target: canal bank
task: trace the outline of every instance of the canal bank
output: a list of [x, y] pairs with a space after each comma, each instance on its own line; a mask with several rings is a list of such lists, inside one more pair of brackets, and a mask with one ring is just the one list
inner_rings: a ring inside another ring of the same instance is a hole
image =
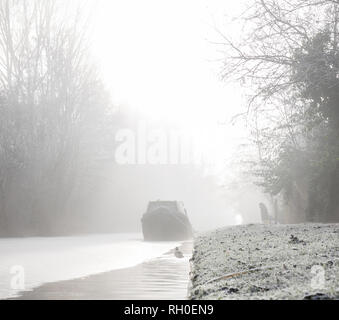
[[191, 261], [191, 277], [190, 298], [196, 300], [211, 300], [228, 299], [232, 300], [263, 299], [339, 299], [339, 224], [300, 224], [298, 225], [251, 225], [223, 228], [200, 235], [195, 239], [193, 254]]

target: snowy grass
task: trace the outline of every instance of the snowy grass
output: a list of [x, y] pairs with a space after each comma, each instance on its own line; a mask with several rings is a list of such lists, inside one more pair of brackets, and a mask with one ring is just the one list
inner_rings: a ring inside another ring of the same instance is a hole
[[339, 224], [302, 224], [300, 225], [251, 225], [226, 228], [203, 234], [195, 239], [194, 251], [191, 263], [192, 268], [190, 294], [191, 299], [300, 299], [320, 293], [327, 298], [339, 298]]

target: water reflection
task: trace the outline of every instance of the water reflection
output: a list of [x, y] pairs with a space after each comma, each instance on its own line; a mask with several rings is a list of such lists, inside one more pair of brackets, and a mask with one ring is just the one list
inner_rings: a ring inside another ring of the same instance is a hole
[[181, 300], [187, 298], [187, 290], [189, 278], [189, 260], [192, 249], [192, 243], [185, 243], [181, 248], [185, 256], [183, 259], [177, 259], [172, 251], [160, 257], [131, 268], [113, 271], [84, 278], [54, 283], [46, 284], [32, 291], [23, 293], [20, 299], [42, 299], [53, 300], [57, 299], [70, 300], [78, 299], [91, 300], [101, 299], [114, 300]]

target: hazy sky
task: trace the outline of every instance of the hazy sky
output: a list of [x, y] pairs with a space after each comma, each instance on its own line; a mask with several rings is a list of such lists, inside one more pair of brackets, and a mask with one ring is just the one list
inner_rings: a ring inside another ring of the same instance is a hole
[[112, 94], [113, 102], [117, 105], [127, 105], [146, 114], [151, 120], [166, 119], [178, 123], [198, 140], [201, 148], [211, 148], [211, 141], [215, 141], [213, 152], [209, 151], [210, 156], [221, 166], [232, 151], [237, 142], [237, 138], [243, 134], [242, 126], [220, 125], [228, 122], [231, 116], [241, 111], [242, 97], [238, 87], [227, 85], [220, 81], [220, 63], [216, 60], [223, 57], [218, 50], [222, 49], [210, 41], [221, 41], [214, 27], [225, 28], [224, 22], [227, 15], [231, 16], [241, 12], [239, 1], [203, 0], [173, 0], [169, 1], [149, 0], [101, 0], [96, 3], [96, 11], [94, 15], [94, 38], [93, 49], [100, 64], [104, 79]]

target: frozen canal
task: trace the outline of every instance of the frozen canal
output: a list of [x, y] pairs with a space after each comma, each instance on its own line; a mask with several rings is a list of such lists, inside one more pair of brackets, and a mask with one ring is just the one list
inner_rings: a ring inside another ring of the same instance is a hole
[[189, 276], [189, 259], [191, 255], [192, 243], [185, 243], [181, 248], [185, 255], [184, 259], [179, 259], [175, 258], [172, 250], [156, 258], [152, 259], [133, 267], [116, 270], [78, 279], [58, 282], [46, 284], [32, 291], [26, 292], [18, 299], [44, 299], [53, 300], [58, 299], [71, 300], [75, 299], [88, 300], [94, 300], [98, 299], [109, 300], [182, 300], [187, 299]]
[[[180, 243], [173, 242], [151, 243], [143, 242], [141, 234], [113, 234], [111, 235], [97, 235], [70, 237], [48, 238], [0, 239], [0, 299], [4, 299], [18, 296], [18, 292], [28, 291], [49, 283], [57, 283], [74, 279], [79, 279], [108, 272], [114, 270], [126, 270], [132, 267], [139, 266], [139, 270], [155, 275], [160, 274], [173, 263], [180, 269], [180, 263], [173, 259], [171, 255], [164, 255]], [[135, 277], [135, 286], [147, 286], [150, 282], [140, 283], [137, 278], [138, 274], [130, 275]], [[153, 259], [158, 258], [156, 265], [166, 265], [166, 267], [152, 268]], [[74, 298], [81, 296], [81, 293], [75, 293]], [[118, 282], [120, 277], [116, 277]], [[181, 264], [185, 264], [182, 260]]]

